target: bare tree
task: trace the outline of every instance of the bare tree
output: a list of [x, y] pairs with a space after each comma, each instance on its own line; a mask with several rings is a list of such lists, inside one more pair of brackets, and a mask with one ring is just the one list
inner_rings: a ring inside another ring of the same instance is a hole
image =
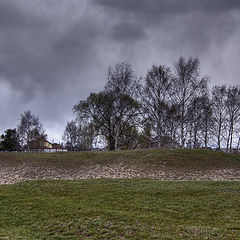
[[76, 118], [76, 119], [69, 122], [68, 121], [64, 131], [63, 138], [63, 139], [66, 143], [67, 148], [71, 150], [71, 151], [76, 150], [88, 150], [92, 148], [95, 130], [95, 129], [92, 123], [88, 123]]
[[73, 121], [67, 122], [67, 124], [64, 131], [63, 139], [66, 143], [66, 146], [72, 151], [77, 143], [78, 141], [79, 130], [77, 125], [75, 121], [71, 120]]
[[228, 150], [231, 152], [233, 140], [233, 138], [235, 126], [240, 117], [240, 90], [239, 86], [232, 86], [234, 87], [229, 87], [227, 91], [227, 99], [226, 103], [228, 127], [227, 146], [227, 152]]
[[201, 89], [206, 88], [207, 82], [207, 78], [200, 78], [200, 74], [199, 70], [200, 64], [198, 58], [190, 58], [187, 60], [181, 56], [177, 62], [176, 61], [175, 68], [175, 76], [172, 83], [172, 97], [175, 104], [179, 106], [180, 116], [180, 132], [181, 146], [184, 148], [187, 135], [186, 128], [187, 130], [187, 110], [194, 97], [197, 97], [199, 93], [203, 90]]
[[190, 104], [188, 109], [187, 111], [187, 115], [186, 119], [188, 123], [188, 129], [187, 129], [189, 134], [188, 147], [192, 148], [199, 148], [201, 144], [200, 137], [201, 126], [202, 118], [202, 104], [201, 97], [195, 97]]
[[80, 118], [84, 119], [93, 123], [99, 135], [101, 135], [105, 137], [108, 143], [110, 150], [114, 150], [118, 148], [118, 139], [129, 131], [129, 129], [135, 127], [138, 115], [139, 103], [135, 100], [136, 90], [138, 84], [132, 70], [131, 66], [128, 64], [123, 62], [116, 65], [115, 68], [109, 68], [108, 73], [108, 81], [105, 87], [104, 91], [97, 93], [91, 93], [89, 97], [84, 101], [80, 101], [80, 103], [74, 106], [74, 111], [78, 116]]
[[137, 100], [138, 94], [139, 83], [136, 77], [130, 64], [125, 62], [118, 63], [114, 68], [109, 67], [108, 72], [108, 81], [105, 87], [104, 92], [108, 95], [114, 97], [113, 106], [114, 112], [113, 125], [112, 132], [114, 132], [114, 142], [115, 144], [114, 149], [118, 149], [118, 139], [123, 136], [126, 135], [135, 128], [138, 122], [138, 118], [139, 110], [140, 106]]
[[171, 135], [169, 128], [169, 112], [170, 108], [169, 103], [170, 99], [169, 92], [172, 76], [169, 68], [162, 65], [157, 66], [153, 65], [150, 71], [147, 73], [144, 86], [142, 87], [141, 96], [142, 97], [141, 102], [142, 102], [144, 118], [148, 118], [148, 121], [151, 125], [152, 130], [159, 147], [161, 147], [161, 139], [168, 135]]
[[204, 147], [207, 148], [208, 146], [210, 136], [212, 132], [213, 124], [214, 126], [213, 115], [212, 102], [207, 94], [205, 94], [205, 95], [201, 97], [201, 107], [202, 111], [201, 114], [202, 116], [201, 121], [201, 129], [204, 141]]
[[227, 92], [226, 87], [225, 85], [219, 86], [215, 85], [212, 90], [212, 98], [213, 116], [215, 124], [215, 130], [217, 139], [217, 143], [218, 149], [221, 149], [221, 141], [223, 136], [224, 126], [225, 122], [226, 124], [226, 110]]
[[30, 112], [32, 111], [25, 111], [22, 115], [21, 113], [20, 123], [17, 130], [22, 146], [26, 145], [29, 149], [29, 144], [31, 141], [44, 140], [48, 137], [47, 136], [45, 132], [41, 123], [40, 122], [39, 117], [35, 116]]
[[87, 150], [92, 149], [94, 143], [94, 139], [97, 134], [95, 126], [93, 122], [90, 122], [80, 121], [78, 127], [79, 125], [79, 134], [80, 132], [79, 139], [79, 148], [82, 150]]

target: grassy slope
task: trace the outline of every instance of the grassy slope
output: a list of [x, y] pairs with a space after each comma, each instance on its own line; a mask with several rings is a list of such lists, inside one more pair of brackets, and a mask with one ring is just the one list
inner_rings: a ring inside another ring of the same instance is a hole
[[199, 167], [205, 169], [212, 167], [220, 168], [229, 167], [240, 167], [240, 155], [235, 155], [199, 149], [198, 150], [184, 149], [160, 149], [155, 150], [145, 150], [104, 152], [76, 152], [44, 154], [34, 154], [12, 153], [0, 153], [0, 165], [8, 165], [10, 166], [17, 163], [33, 163], [37, 165], [48, 166], [55, 166], [60, 167], [71, 166], [73, 167], [80, 164], [105, 164], [117, 162], [137, 163], [150, 164], [152, 163], [156, 165], [159, 162], [163, 162], [170, 167], [188, 167], [186, 168]]
[[[240, 209], [240, 182], [165, 182], [143, 179], [121, 180], [102, 179], [96, 180], [88, 180], [75, 181], [41, 181], [27, 182], [10, 185], [0, 185], [0, 239], [240, 239], [240, 219], [239, 215]], [[198, 168], [203, 169], [240, 167], [240, 156], [201, 150], [153, 150], [106, 152], [65, 153], [61, 154], [14, 154], [0, 153], [0, 165], [5, 166], [28, 162], [36, 166], [40, 165], [49, 167], [54, 166], [61, 168], [92, 164], [106, 164], [114, 162], [122, 162], [145, 165], [147, 169], [150, 165], [157, 167], [159, 162], [163, 162], [170, 168]]]
[[122, 180], [100, 179], [98, 180], [63, 181], [40, 181], [20, 183], [12, 185], [0, 185], [0, 239], [239, 239], [240, 233], [240, 182], [165, 182], [142, 179]]

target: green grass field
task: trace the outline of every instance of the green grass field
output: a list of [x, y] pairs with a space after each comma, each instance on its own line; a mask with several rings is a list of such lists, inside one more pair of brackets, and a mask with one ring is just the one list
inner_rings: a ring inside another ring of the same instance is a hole
[[[68, 181], [48, 180], [27, 181], [10, 185], [0, 185], [0, 239], [79, 239], [217, 239], [240, 239], [240, 181], [162, 181], [142, 178], [138, 179], [107, 179], [103, 178]], [[130, 164], [129, 166], [141, 166], [140, 170], [147, 172], [160, 169], [164, 166], [168, 170], [181, 172], [184, 168], [185, 173], [193, 169], [204, 170], [218, 169], [223, 170], [227, 168], [239, 170], [240, 166], [240, 156], [202, 150], [171, 150], [163, 149], [159, 150], [72, 153], [54, 154], [32, 154], [0, 153], [0, 174], [7, 174], [6, 171], [19, 173], [20, 169], [24, 169], [26, 174], [34, 174], [32, 169], [38, 166], [38, 169], [72, 169], [69, 173], [73, 170], [84, 167], [105, 166], [113, 163]], [[29, 164], [31, 169], [26, 170]], [[5, 168], [5, 173], [1, 172]]]
[[235, 239], [240, 239], [240, 182], [164, 182], [144, 179], [120, 180], [103, 179], [97, 180], [68, 181], [43, 181], [27, 182], [10, 185], [0, 185], [0, 239]]

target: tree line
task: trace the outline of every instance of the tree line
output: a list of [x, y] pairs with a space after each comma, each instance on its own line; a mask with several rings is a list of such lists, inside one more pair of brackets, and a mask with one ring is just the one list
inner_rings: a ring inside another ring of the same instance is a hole
[[[63, 136], [65, 146], [70, 150], [90, 150], [94, 146], [105, 147], [110, 150], [125, 149], [148, 148], [177, 147], [196, 148], [205, 147], [203, 148], [213, 147], [219, 149], [223, 148], [230, 152], [234, 148], [239, 149], [240, 139], [240, 86], [215, 85], [210, 90], [208, 77], [200, 75], [200, 63], [198, 58], [187, 58], [180, 57], [174, 64], [172, 68], [164, 65], [153, 65], [144, 77], [138, 78], [130, 64], [126, 62], [122, 62], [113, 67], [109, 67], [107, 73], [107, 81], [102, 91], [90, 94], [85, 100], [81, 100], [73, 107], [74, 119], [66, 124]], [[9, 129], [1, 136], [0, 149], [12, 149], [16, 150], [29, 147], [33, 142], [40, 140], [46, 140], [47, 136], [38, 118], [29, 111], [25, 111], [21, 116], [17, 129]]]
[[200, 63], [198, 58], [187, 58], [180, 57], [171, 68], [164, 65], [153, 65], [144, 78], [137, 78], [130, 64], [125, 62], [120, 63], [113, 67], [109, 67], [107, 75], [107, 82], [103, 90], [97, 93], [92, 93], [84, 100], [79, 101], [73, 108], [75, 116], [74, 120], [68, 122], [63, 136], [70, 147], [90, 148], [96, 136], [106, 142], [108, 150], [158, 147], [188, 147], [186, 148], [214, 147], [218, 149], [225, 148], [228, 152], [235, 148], [239, 149], [240, 135], [240, 89], [238, 85], [234, 86], [216, 85], [211, 89], [209, 87], [209, 79], [205, 76], [202, 77], [200, 73]]

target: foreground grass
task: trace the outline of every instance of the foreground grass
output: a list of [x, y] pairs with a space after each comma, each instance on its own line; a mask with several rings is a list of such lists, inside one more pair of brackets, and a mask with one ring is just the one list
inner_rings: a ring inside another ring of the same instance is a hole
[[240, 239], [240, 182], [164, 182], [142, 179], [122, 180], [100, 179], [98, 180], [63, 181], [41, 181], [27, 182], [10, 185], [0, 185], [0, 239]]

